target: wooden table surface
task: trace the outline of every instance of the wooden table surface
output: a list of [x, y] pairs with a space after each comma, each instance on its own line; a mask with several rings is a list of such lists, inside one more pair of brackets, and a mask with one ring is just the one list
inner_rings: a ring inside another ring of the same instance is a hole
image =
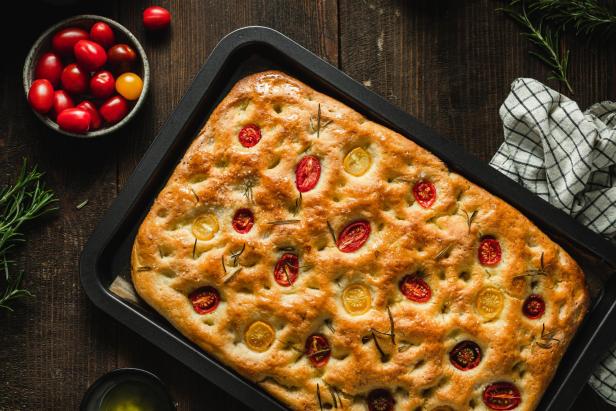
[[[515, 24], [494, 9], [503, 4], [495, 0], [460, 1], [456, 0], [318, 0], [288, 1], [282, 0], [164, 1], [159, 4], [169, 8], [173, 17], [172, 29], [165, 36], [147, 36], [140, 22], [141, 13], [150, 1], [119, 1], [81, 2], [67, 8], [56, 8], [30, 0], [21, 0], [16, 11], [4, 11], [0, 88], [0, 183], [10, 182], [24, 156], [47, 172], [46, 180], [59, 196], [61, 211], [28, 230], [28, 243], [19, 250], [18, 259], [27, 274], [26, 286], [37, 296], [18, 305], [14, 313], [0, 312], [0, 410], [76, 410], [86, 388], [101, 374], [118, 367], [143, 367], [159, 375], [169, 386], [181, 410], [242, 410], [244, 406], [111, 318], [94, 308], [79, 285], [78, 262], [81, 249], [100, 217], [120, 191], [131, 172], [217, 42], [233, 29], [248, 25], [266, 25], [281, 31], [474, 154], [481, 161], [489, 161], [503, 137], [498, 111], [515, 77], [526, 76], [546, 80], [549, 71], [528, 55], [529, 45]], [[94, 141], [72, 141], [50, 132], [29, 110], [21, 85], [21, 70], [26, 53], [36, 37], [49, 26], [63, 18], [82, 13], [95, 13], [115, 19], [136, 33], [149, 56], [153, 79], [145, 107], [129, 126], [112, 137]], [[584, 107], [593, 102], [614, 98], [616, 91], [616, 50], [567, 39], [572, 48], [570, 78], [576, 93], [574, 97]], [[572, 409], [581, 410], [611, 410], [587, 386]], [[75, 206], [87, 198], [88, 204], [78, 211]], [[12, 21], [20, 21], [23, 27], [10, 28]]]

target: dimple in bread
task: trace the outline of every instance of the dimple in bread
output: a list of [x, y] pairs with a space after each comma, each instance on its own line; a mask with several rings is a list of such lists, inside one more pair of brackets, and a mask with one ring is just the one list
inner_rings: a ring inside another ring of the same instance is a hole
[[238, 82], [213, 112], [153, 204], [139, 230], [132, 250], [132, 278], [138, 294], [183, 334], [209, 354], [257, 384], [292, 409], [402, 410], [535, 409], [561, 358], [587, 310], [589, 298], [582, 271], [571, 257], [514, 208], [447, 168], [441, 160], [409, 140], [281, 72], [269, 71], [251, 75]]

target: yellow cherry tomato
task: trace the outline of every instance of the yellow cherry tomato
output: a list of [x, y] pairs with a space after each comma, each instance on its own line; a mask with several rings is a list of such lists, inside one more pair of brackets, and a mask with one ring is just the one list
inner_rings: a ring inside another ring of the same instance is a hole
[[370, 167], [372, 162], [370, 154], [367, 151], [360, 147], [356, 147], [347, 154], [344, 160], [344, 168], [346, 172], [355, 176], [360, 176], [366, 173]]
[[476, 297], [475, 304], [476, 311], [483, 317], [488, 320], [495, 318], [499, 315], [502, 310], [504, 302], [504, 298], [501, 291], [493, 287], [486, 287], [479, 291]]
[[200, 240], [205, 241], [212, 239], [219, 229], [219, 225], [216, 216], [212, 214], [205, 214], [195, 219], [192, 225], [192, 232], [195, 237]]
[[352, 284], [343, 291], [342, 298], [343, 306], [348, 313], [352, 315], [359, 315], [363, 314], [369, 310], [371, 305], [371, 295], [369, 289], [365, 286], [361, 284]]
[[245, 341], [247, 346], [252, 350], [258, 352], [264, 352], [270, 347], [273, 342], [275, 337], [275, 333], [272, 327], [268, 324], [262, 321], [256, 321], [249, 326], [245, 333]]
[[135, 73], [128, 72], [121, 75], [116, 79], [115, 86], [117, 92], [122, 96], [128, 100], [135, 100], [139, 98], [141, 94], [143, 87], [143, 82], [141, 78]]

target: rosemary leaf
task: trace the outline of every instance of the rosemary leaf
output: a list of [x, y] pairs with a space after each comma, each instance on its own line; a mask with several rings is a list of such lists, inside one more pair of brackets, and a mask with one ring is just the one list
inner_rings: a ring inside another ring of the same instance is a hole
[[76, 209], [80, 210], [81, 209], [87, 205], [89, 201], [88, 199], [87, 199], [83, 201], [77, 205], [76, 204]]
[[559, 25], [563, 28], [571, 28], [575, 30], [577, 35], [582, 34], [602, 40], [608, 40], [616, 34], [616, 10], [600, 3], [596, 0], [536, 0], [530, 1], [526, 0], [529, 5], [529, 10], [543, 13], [545, 19]]
[[567, 76], [569, 57], [569, 51], [560, 52], [559, 43], [559, 30], [553, 30], [543, 24], [542, 18], [536, 23], [532, 21], [526, 9], [525, 2], [514, 0], [506, 7], [500, 9], [508, 15], [526, 30], [524, 36], [540, 50], [540, 52], [530, 51], [529, 53], [547, 65], [551, 70], [551, 75], [548, 79], [556, 79], [564, 85], [573, 94], [573, 90]]
[[269, 222], [266, 223], [269, 225], [281, 225], [296, 224], [300, 222], [302, 220], [295, 219], [292, 219], [288, 220], [281, 220]]

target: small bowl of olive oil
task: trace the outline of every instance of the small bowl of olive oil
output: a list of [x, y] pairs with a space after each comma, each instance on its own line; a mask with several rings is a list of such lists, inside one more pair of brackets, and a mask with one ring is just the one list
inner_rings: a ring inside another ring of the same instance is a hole
[[175, 411], [176, 407], [167, 389], [159, 378], [147, 371], [133, 368], [124, 368], [114, 370], [102, 376], [89, 387], [85, 394], [80, 407], [80, 411]]

